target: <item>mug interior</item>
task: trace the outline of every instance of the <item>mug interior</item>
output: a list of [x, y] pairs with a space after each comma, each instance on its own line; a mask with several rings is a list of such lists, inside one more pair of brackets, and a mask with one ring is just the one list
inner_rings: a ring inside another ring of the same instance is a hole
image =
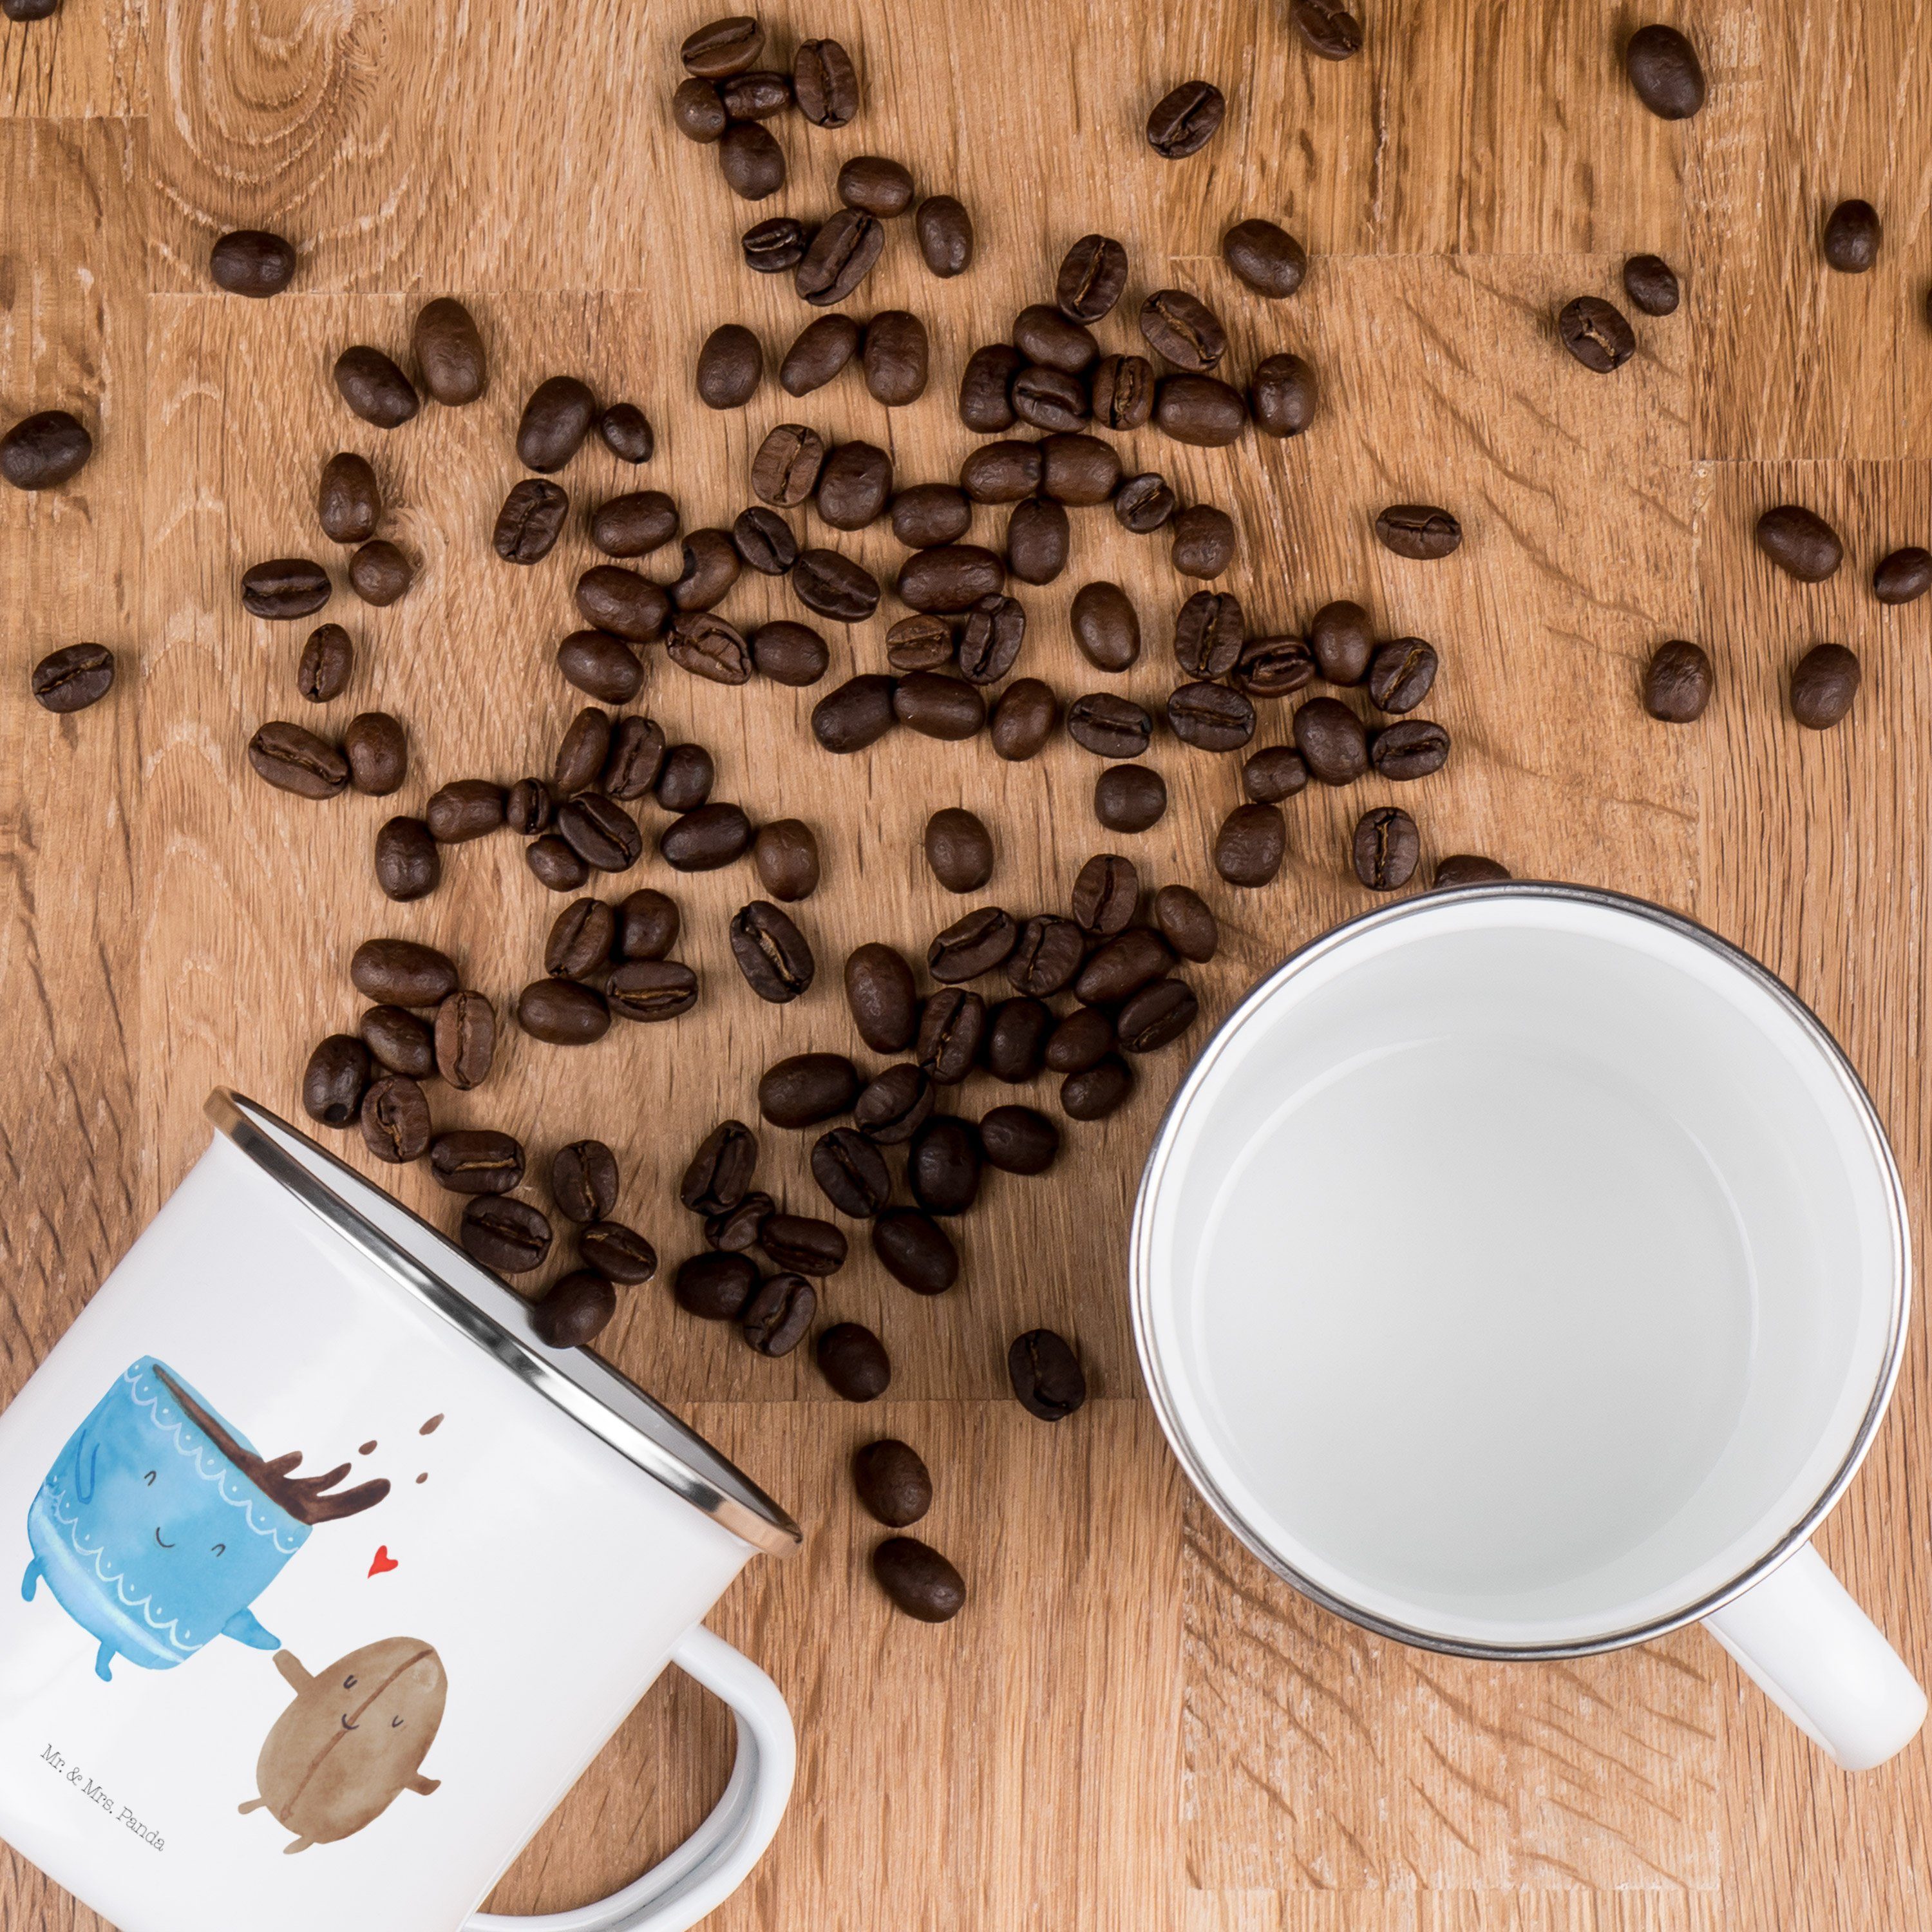
[[1441, 1642], [1509, 1648], [1586, 1645], [1679, 1618], [1778, 1548], [1860, 1448], [1894, 1366], [1906, 1260], [1894, 1171], [1862, 1091], [1817, 1023], [1776, 982], [1706, 934], [1631, 903], [1556, 889], [1502, 889], [1405, 904], [1318, 943], [1262, 988], [1210, 1046], [1179, 1096], [1150, 1160], [1136, 1232], [1136, 1317], [1144, 1364], [1184, 1461], [1251, 1544], [1343, 1608]]

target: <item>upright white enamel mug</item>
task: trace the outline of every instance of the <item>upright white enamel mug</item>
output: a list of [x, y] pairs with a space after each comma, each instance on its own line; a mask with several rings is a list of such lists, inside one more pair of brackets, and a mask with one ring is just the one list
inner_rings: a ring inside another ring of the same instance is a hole
[[[125, 1932], [455, 1932], [457, 1928], [674, 1932], [704, 1915], [742, 1880], [776, 1831], [792, 1784], [794, 1740], [787, 1709], [770, 1680], [700, 1622], [750, 1556], [794, 1547], [799, 1532], [781, 1509], [708, 1445], [594, 1357], [538, 1342], [520, 1298], [416, 1217], [265, 1109], [218, 1093], [210, 1147], [0, 1419], [0, 1822], [4, 1839]], [[541, 1920], [467, 1916], [667, 1663], [676, 1663], [734, 1708], [738, 1754], [726, 1793], [697, 1834], [612, 1900]]]
[[1641, 902], [1569, 886], [1518, 883], [1444, 891], [1396, 903], [1334, 931], [1290, 958], [1238, 1008], [1204, 1050], [1171, 1106], [1148, 1160], [1132, 1227], [1132, 1307], [1140, 1359], [1164, 1427], [1187, 1474], [1258, 1558], [1316, 1601], [1382, 1636], [1470, 1657], [1533, 1660], [1610, 1650], [1700, 1620], [1832, 1758], [1852, 1769], [1881, 1762], [1913, 1737], [1927, 1709], [1921, 1687], [1808, 1541], [1870, 1447], [1894, 1387], [1908, 1312], [1910, 1251], [1899, 1176], [1870, 1099], [1820, 1022], [1772, 974], [1695, 924]]

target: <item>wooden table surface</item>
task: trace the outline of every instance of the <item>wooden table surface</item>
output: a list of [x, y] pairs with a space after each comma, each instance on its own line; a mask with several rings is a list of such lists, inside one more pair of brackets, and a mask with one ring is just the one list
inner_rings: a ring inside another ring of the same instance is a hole
[[[573, 622], [575, 530], [542, 567], [520, 571], [490, 553], [521, 397], [543, 376], [636, 398], [658, 430], [645, 480], [678, 499], [688, 526], [748, 502], [748, 458], [767, 428], [797, 418], [889, 445], [902, 480], [950, 476], [969, 440], [950, 400], [966, 353], [1049, 292], [1078, 234], [1100, 228], [1133, 258], [1130, 300], [1102, 332], [1124, 349], [1139, 296], [1163, 284], [1199, 290], [1224, 316], [1244, 368], [1292, 347], [1318, 368], [1322, 414], [1304, 438], [1202, 452], [1128, 438], [1142, 464], [1237, 510], [1235, 588], [1258, 625], [1304, 624], [1332, 596], [1436, 641], [1456, 755], [1444, 772], [1406, 790], [1427, 861], [1456, 850], [1651, 896], [1708, 922], [1787, 977], [1844, 1040], [1888, 1122], [1916, 1220], [1928, 1172], [1925, 902], [1932, 604], [1888, 610], [1866, 587], [1874, 559], [1932, 537], [1932, 40], [1906, 0], [1666, 0], [1695, 36], [1712, 80], [1699, 117], [1654, 119], [1622, 82], [1628, 32], [1652, 15], [1599, 0], [1366, 0], [1368, 46], [1336, 67], [1314, 59], [1271, 0], [788, 0], [766, 19], [780, 50], [830, 34], [853, 49], [865, 106], [838, 132], [779, 125], [792, 181], [758, 213], [823, 214], [846, 157], [902, 158], [922, 190], [958, 195], [976, 221], [980, 253], [949, 284], [921, 266], [902, 224], [861, 308], [903, 304], [927, 320], [935, 371], [924, 402], [890, 415], [852, 374], [800, 404], [768, 382], [747, 410], [713, 416], [694, 403], [693, 358], [725, 320], [751, 324], [775, 355], [806, 317], [787, 280], [744, 272], [735, 237], [754, 216], [671, 130], [676, 48], [700, 0], [68, 0], [55, 20], [0, 29], [0, 406], [71, 406], [96, 425], [98, 453], [67, 489], [0, 502], [0, 967], [14, 1032], [0, 1065], [0, 1400], [46, 1353], [206, 1138], [200, 1108], [218, 1082], [292, 1112], [310, 1045], [352, 1023], [351, 950], [393, 932], [434, 941], [506, 1006], [536, 970], [556, 908], [506, 836], [454, 851], [428, 899], [393, 906], [376, 891], [369, 850], [384, 818], [437, 783], [545, 770], [572, 694], [550, 649]], [[864, 1410], [831, 1397], [808, 1361], [755, 1356], [676, 1309], [661, 1282], [628, 1294], [602, 1346], [796, 1512], [805, 1552], [753, 1565], [712, 1620], [776, 1676], [801, 1737], [791, 1812], [769, 1856], [718, 1925], [872, 1928], [1164, 1926], [1218, 1932], [1676, 1932], [1932, 1924], [1927, 1745], [1875, 1774], [1834, 1771], [1696, 1631], [1607, 1659], [1498, 1669], [1370, 1639], [1295, 1597], [1246, 1555], [1186, 1490], [1155, 1425], [1132, 1354], [1124, 1283], [1126, 1210], [1181, 1047], [1038, 1181], [994, 1175], [962, 1235], [964, 1277], [935, 1303], [885, 1280], [863, 1245], [825, 1299], [873, 1325], [896, 1364], [890, 1398]], [[1022, 911], [1063, 902], [1090, 851], [1120, 844], [1153, 884], [1184, 880], [1224, 920], [1220, 958], [1194, 976], [1216, 1018], [1283, 953], [1362, 908], [1344, 844], [1354, 818], [1390, 794], [1372, 782], [1289, 806], [1291, 858], [1268, 889], [1238, 895], [1211, 874], [1207, 852], [1239, 762], [1160, 745], [1174, 807], [1154, 832], [1101, 835], [1088, 808], [1095, 764], [1064, 739], [1026, 765], [899, 734], [835, 760], [805, 730], [813, 692], [699, 683], [656, 657], [642, 702], [716, 754], [720, 796], [817, 827], [825, 882], [800, 912], [825, 970], [782, 1009], [756, 1000], [730, 962], [728, 914], [753, 892], [748, 871], [670, 875], [653, 855], [632, 876], [669, 886], [706, 988], [698, 1011], [568, 1052], [512, 1036], [482, 1089], [434, 1090], [439, 1122], [500, 1124], [546, 1149], [596, 1134], [619, 1150], [622, 1211], [676, 1261], [692, 1244], [675, 1177], [718, 1118], [753, 1117], [758, 1071], [806, 1048], [856, 1048], [836, 967], [872, 937], [914, 950], [954, 914], [926, 871], [918, 833], [946, 804], [966, 803], [999, 847], [990, 896]], [[272, 793], [243, 748], [265, 719], [304, 713], [292, 674], [307, 628], [242, 614], [236, 580], [249, 563], [311, 552], [339, 561], [314, 525], [322, 460], [339, 446], [376, 461], [418, 587], [388, 610], [330, 614], [362, 651], [351, 692], [326, 715], [376, 706], [406, 721], [413, 770], [398, 801]], [[718, 1709], [675, 1677], [660, 1683], [496, 1894], [500, 1910], [561, 1907], [596, 1895], [667, 1848], [719, 1788], [728, 1750]], [[1820, 1539], [1922, 1676], [1932, 1669], [1924, 1468], [1932, 1448], [1924, 1324], [1915, 1319], [1898, 1399], [1862, 1475]], [[403, 351], [423, 298], [459, 294], [488, 340], [487, 398], [384, 435], [350, 418], [328, 370], [352, 341]], [[938, 1500], [923, 1530], [964, 1571], [971, 1601], [938, 1628], [892, 1612], [844, 1466], [877, 1433], [903, 1434], [926, 1455]], [[1117, 577], [1142, 602], [1150, 648], [1118, 685], [1156, 703], [1183, 584], [1100, 511], [1076, 516], [1072, 567], [1030, 594], [1024, 668], [1070, 696], [1108, 682], [1084, 667], [1066, 630], [1080, 582]], [[1610, 379], [1561, 351], [1552, 318], [1580, 292], [1616, 295], [1628, 254], [1657, 251], [1683, 274], [1687, 298]], [[1004, 1391], [1007, 1340], [1050, 1324], [1078, 1338], [1095, 1397], [1048, 1429]], [[1312, 261], [1293, 300], [1264, 304], [1221, 264], [1218, 238], [1250, 213], [1286, 221]], [[302, 249], [296, 290], [252, 304], [218, 293], [204, 264], [214, 236], [261, 224]], [[1846, 568], [1805, 587], [1754, 550], [1762, 508], [1796, 498], [1843, 532]], [[1700, 724], [1666, 728], [1637, 701], [1639, 668], [1660, 639], [1700, 640], [1719, 693]], [[1865, 668], [1850, 721], [1801, 732], [1783, 698], [1795, 657], [1815, 641], [1849, 644]], [[1227, 92], [1228, 123], [1198, 158], [1169, 164], [1141, 136], [1147, 106], [1172, 82], [1210, 76]], [[26, 695], [43, 652], [86, 638], [120, 652], [110, 700], [57, 718]], [[1455, 508], [1468, 538], [1450, 562], [1407, 564], [1380, 551], [1373, 509], [1414, 498]], [[1862, 194], [1882, 210], [1886, 244], [1862, 278], [1825, 270], [1825, 212]], [[10, 1930], [97, 1922], [0, 1854], [0, 1924]], [[804, 1138], [770, 1132], [764, 1172], [809, 1212]], [[833, 678], [884, 665], [880, 622], [835, 634]], [[561, 478], [580, 502], [624, 484], [620, 466], [587, 451]], [[786, 592], [748, 581], [727, 603], [741, 621], [785, 612]], [[450, 1198], [409, 1173], [407, 1198], [448, 1225]], [[883, 527], [844, 541], [876, 567], [897, 556]], [[1285, 735], [1287, 707], [1266, 707], [1261, 742]]]

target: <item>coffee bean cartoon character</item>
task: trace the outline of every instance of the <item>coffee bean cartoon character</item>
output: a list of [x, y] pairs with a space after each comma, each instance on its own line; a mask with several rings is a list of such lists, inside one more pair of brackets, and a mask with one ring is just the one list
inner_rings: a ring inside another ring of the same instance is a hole
[[419, 1768], [436, 1735], [446, 1703], [448, 1679], [435, 1648], [418, 1639], [396, 1636], [364, 1646], [311, 1676], [285, 1648], [275, 1654], [274, 1664], [296, 1692], [296, 1700], [272, 1728], [257, 1761], [257, 1796], [238, 1807], [243, 1814], [264, 1807], [296, 1838], [284, 1850], [291, 1854], [350, 1836], [373, 1822], [404, 1790], [427, 1797], [439, 1788], [440, 1780], [422, 1776]]

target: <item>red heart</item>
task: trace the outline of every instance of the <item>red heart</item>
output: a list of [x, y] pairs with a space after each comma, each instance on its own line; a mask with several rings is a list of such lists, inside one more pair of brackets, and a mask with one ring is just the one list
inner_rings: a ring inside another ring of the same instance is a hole
[[373, 1559], [368, 1575], [371, 1578], [384, 1572], [395, 1570], [398, 1566], [398, 1561], [389, 1556], [386, 1544], [379, 1546]]

